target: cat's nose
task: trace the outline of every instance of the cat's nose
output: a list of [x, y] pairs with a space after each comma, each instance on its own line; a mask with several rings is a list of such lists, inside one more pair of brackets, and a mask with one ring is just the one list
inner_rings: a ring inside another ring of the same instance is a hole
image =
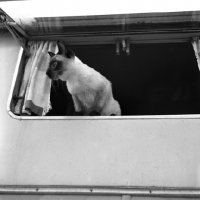
[[46, 71], [46, 75], [50, 78], [50, 70], [49, 69]]

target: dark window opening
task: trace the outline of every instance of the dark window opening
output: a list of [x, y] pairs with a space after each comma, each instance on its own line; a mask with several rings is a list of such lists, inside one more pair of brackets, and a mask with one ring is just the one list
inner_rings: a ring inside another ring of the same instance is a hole
[[[119, 102], [122, 111], [122, 115], [160, 115], [193, 114], [200, 114], [200, 74], [192, 45], [189, 43], [181, 43], [177, 44], [155, 44], [131, 45], [131, 54], [129, 57], [126, 53], [121, 51], [119, 57], [116, 53], [115, 45], [95, 45], [69, 46], [75, 52], [76, 56], [89, 66], [100, 72], [104, 76], [111, 81], [113, 88], [113, 94], [115, 99]], [[64, 82], [58, 80], [51, 89], [51, 100], [53, 109], [46, 115], [67, 116], [73, 115], [74, 111], [73, 104], [71, 97], [67, 92], [66, 86]]]

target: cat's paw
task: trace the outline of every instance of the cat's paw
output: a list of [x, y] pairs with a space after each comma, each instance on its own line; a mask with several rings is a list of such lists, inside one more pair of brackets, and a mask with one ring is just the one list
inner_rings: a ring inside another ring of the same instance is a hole
[[89, 114], [89, 116], [100, 116], [100, 113], [96, 111], [91, 111]]

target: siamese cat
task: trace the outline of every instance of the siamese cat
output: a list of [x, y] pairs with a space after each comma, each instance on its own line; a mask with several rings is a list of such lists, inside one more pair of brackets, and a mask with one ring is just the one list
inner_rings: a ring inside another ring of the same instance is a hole
[[51, 57], [49, 67], [46, 72], [47, 76], [51, 79], [56, 80], [61, 79], [59, 80], [65, 81], [69, 92], [72, 96], [74, 104], [76, 115], [91, 116], [99, 115], [103, 116], [107, 116], [114, 115], [119, 116], [121, 115], [121, 111], [119, 103], [113, 98], [111, 83], [103, 76], [101, 74], [85, 64], [75, 56], [74, 52], [69, 49], [65, 48], [64, 44], [58, 41], [58, 48], [59, 50], [57, 54], [51, 53], [53, 52], [48, 52]]

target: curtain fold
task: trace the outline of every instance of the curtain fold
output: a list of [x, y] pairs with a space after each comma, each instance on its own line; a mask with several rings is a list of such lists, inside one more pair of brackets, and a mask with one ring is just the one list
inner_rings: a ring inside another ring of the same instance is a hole
[[28, 46], [30, 50], [31, 55], [26, 64], [23, 78], [18, 97], [19, 96], [25, 97], [23, 99], [19, 99], [15, 107], [14, 114], [19, 114], [24, 113], [30, 115], [33, 113], [37, 115], [42, 116], [46, 115], [49, 111], [51, 109], [50, 96], [51, 81], [46, 74], [46, 71], [49, 65], [50, 60], [50, 56], [48, 55], [48, 51], [55, 53], [57, 53], [58, 49], [56, 41], [29, 41]]
[[200, 45], [199, 38], [198, 37], [194, 37], [193, 39], [192, 37], [192, 42], [191, 40], [192, 44], [195, 54], [196, 57], [199, 70], [200, 70]]

